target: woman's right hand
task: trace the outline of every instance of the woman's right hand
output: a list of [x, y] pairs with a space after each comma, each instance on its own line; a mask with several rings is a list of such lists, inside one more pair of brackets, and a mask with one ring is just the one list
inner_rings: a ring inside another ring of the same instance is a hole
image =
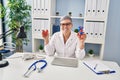
[[43, 36], [44, 40], [48, 40], [49, 38], [49, 34], [48, 30], [42, 30], [42, 38]]

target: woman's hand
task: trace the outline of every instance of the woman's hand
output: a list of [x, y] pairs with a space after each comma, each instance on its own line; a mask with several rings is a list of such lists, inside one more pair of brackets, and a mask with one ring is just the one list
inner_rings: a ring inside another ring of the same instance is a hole
[[44, 39], [48, 38], [49, 35], [48, 30], [42, 30], [42, 36]]
[[45, 45], [49, 43], [49, 34], [48, 30], [42, 30], [42, 37], [44, 38], [45, 44]]
[[86, 34], [82, 33], [84, 34], [80, 34], [78, 31], [77, 36], [80, 42], [80, 49], [83, 49], [84, 47], [84, 43], [86, 38]]
[[84, 42], [86, 38], [86, 34], [82, 33], [84, 34], [77, 33], [77, 37], [78, 37], [80, 41]]

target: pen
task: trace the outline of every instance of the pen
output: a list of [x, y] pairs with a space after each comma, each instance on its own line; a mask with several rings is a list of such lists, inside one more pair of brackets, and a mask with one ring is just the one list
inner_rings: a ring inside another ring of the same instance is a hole
[[95, 70], [98, 64], [96, 64], [94, 68]]

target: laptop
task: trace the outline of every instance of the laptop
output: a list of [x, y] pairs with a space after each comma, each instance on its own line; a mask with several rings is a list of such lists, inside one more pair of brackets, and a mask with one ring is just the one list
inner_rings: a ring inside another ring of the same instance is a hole
[[60, 57], [54, 57], [54, 58], [51, 64], [54, 65], [59, 66], [72, 67], [78, 67], [78, 59], [74, 58], [70, 58]]

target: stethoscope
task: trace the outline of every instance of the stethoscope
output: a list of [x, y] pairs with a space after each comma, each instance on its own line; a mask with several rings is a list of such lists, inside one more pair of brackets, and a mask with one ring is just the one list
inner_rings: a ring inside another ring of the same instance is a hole
[[[38, 69], [38, 72], [40, 72], [47, 66], [47, 62], [44, 60], [39, 60], [37, 61], [36, 61], [30, 66], [26, 72], [25, 71], [24, 77], [29, 77], [30, 74], [37, 69]], [[38, 68], [36, 66], [37, 62], [38, 64], [39, 62], [43, 62], [44, 64], [42, 67]]]

